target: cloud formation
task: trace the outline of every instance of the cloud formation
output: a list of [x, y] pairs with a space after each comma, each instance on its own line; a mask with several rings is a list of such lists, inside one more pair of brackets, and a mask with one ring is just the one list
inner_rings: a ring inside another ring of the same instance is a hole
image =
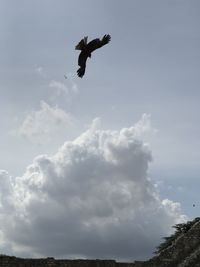
[[73, 80], [70, 74], [67, 75], [67, 79], [66, 81], [67, 85], [59, 81], [55, 80], [51, 80], [49, 83], [49, 87], [53, 89], [52, 95], [51, 98], [65, 97], [67, 101], [70, 101], [72, 97], [78, 93], [78, 87], [76, 83]]
[[41, 78], [46, 78], [47, 76], [43, 67], [41, 66], [37, 66], [35, 67], [35, 71], [38, 75], [39, 73], [39, 76], [43, 77]]
[[18, 134], [26, 138], [35, 143], [46, 143], [50, 141], [54, 136], [57, 133], [64, 130], [66, 133], [73, 124], [73, 119], [71, 114], [67, 113], [63, 110], [60, 108], [56, 106], [55, 107], [51, 106], [47, 103], [45, 101], [41, 101], [40, 108], [39, 110], [31, 112], [32, 113], [27, 115], [27, 116], [18, 130]]
[[0, 181], [1, 221], [0, 228], [2, 238], [7, 247], [12, 247], [13, 253], [21, 255], [65, 257], [70, 258], [80, 257], [89, 258], [113, 258], [121, 260], [143, 259], [150, 256], [160, 242], [160, 238], [167, 235], [171, 230], [171, 226], [185, 219], [181, 212], [180, 204], [169, 200], [161, 200], [155, 186], [148, 177], [148, 166], [152, 159], [152, 155], [148, 145], [143, 142], [143, 134], [151, 129], [149, 118], [144, 115], [141, 121], [131, 128], [124, 128], [119, 131], [103, 130], [98, 128], [99, 120], [95, 120], [88, 130], [72, 141], [65, 142], [53, 156], [41, 155], [35, 158], [32, 164], [28, 166], [23, 176], [12, 178], [5, 171], [0, 173]]

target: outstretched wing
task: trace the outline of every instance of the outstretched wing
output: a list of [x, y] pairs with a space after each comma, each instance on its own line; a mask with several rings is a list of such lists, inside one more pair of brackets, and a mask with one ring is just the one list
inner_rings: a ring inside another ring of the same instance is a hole
[[83, 50], [87, 45], [87, 39], [88, 37], [87, 36], [83, 38], [75, 47], [76, 50]]
[[85, 73], [86, 63], [88, 56], [86, 52], [85, 51], [81, 51], [81, 52], [78, 59], [78, 64], [80, 67], [77, 71], [77, 75], [82, 78]]
[[86, 66], [86, 62], [88, 57], [91, 57], [91, 53], [95, 50], [105, 45], [110, 42], [111, 38], [112, 37], [108, 34], [109, 35], [104, 35], [102, 39], [101, 40], [99, 39], [98, 38], [93, 40], [87, 44], [87, 37], [84, 37], [75, 47], [76, 50], [81, 50], [81, 52], [78, 59], [78, 64], [80, 67], [77, 71], [77, 75], [82, 78], [85, 73]]
[[107, 35], [104, 35], [101, 41], [101, 46], [103, 46], [109, 43], [111, 39], [111, 37], [108, 33]]
[[104, 35], [102, 39], [101, 40], [97, 38], [98, 39], [95, 39], [88, 43], [86, 48], [89, 53], [91, 53], [95, 50], [109, 43], [111, 39], [111, 37], [108, 33], [108, 35]]

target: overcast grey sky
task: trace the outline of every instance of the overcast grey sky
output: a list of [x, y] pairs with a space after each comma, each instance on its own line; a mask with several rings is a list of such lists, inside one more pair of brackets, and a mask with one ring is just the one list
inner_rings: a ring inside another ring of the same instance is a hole
[[[120, 1], [112, 0], [76, 0], [44, 0], [40, 1], [26, 0], [0, 0], [0, 94], [1, 135], [0, 140], [0, 246], [2, 253], [26, 256], [82, 257], [93, 258], [113, 258], [125, 260], [142, 259], [150, 256], [162, 237], [169, 233], [172, 225], [187, 218], [192, 219], [200, 214], [199, 190], [200, 128], [199, 118], [200, 48], [200, 1], [170, 0], [165, 1], [155, 0]], [[109, 33], [112, 38], [109, 44], [96, 51], [88, 61], [85, 75], [82, 80], [76, 76], [78, 53], [73, 47], [86, 35], [89, 40]], [[63, 78], [65, 73], [69, 79]]]

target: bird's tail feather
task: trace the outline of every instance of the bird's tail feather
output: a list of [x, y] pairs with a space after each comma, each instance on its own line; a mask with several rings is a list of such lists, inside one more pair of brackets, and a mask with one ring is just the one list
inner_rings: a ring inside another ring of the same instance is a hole
[[80, 67], [77, 71], [77, 75], [81, 78], [84, 76], [85, 72], [85, 67]]

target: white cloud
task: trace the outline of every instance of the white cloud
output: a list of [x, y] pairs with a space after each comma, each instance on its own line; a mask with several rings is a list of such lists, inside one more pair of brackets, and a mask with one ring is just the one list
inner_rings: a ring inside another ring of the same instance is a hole
[[68, 79], [67, 80], [69, 83], [71, 87], [70, 87], [72, 92], [76, 94], [76, 92], [77, 94], [79, 90], [77, 85], [74, 81], [73, 74], [71, 73], [66, 73], [68, 74], [64, 76]]
[[54, 80], [53, 80], [49, 83], [49, 87], [55, 88], [57, 90], [57, 94], [59, 94], [60, 96], [61, 92], [63, 92], [67, 94], [69, 93], [69, 91], [65, 84], [62, 83], [58, 81]]
[[43, 67], [39, 66], [37, 66], [35, 67], [35, 71], [38, 75], [39, 73], [39, 76], [43, 77], [41, 78], [46, 78], [47, 76], [45, 72]]
[[28, 253], [35, 256], [73, 257], [100, 258], [113, 258], [121, 260], [127, 260], [140, 259], [151, 255], [163, 236], [168, 235], [171, 230], [171, 226], [187, 218], [181, 212], [180, 204], [169, 200], [161, 200], [156, 187], [148, 177], [148, 168], [152, 158], [150, 148], [142, 141], [145, 125], [149, 125], [148, 130], [152, 130], [149, 119], [143, 119], [134, 126], [117, 131], [105, 130], [100, 129], [99, 119], [96, 119], [88, 130], [73, 141], [69, 141], [63, 144], [55, 155], [51, 156], [45, 155], [38, 156], [26, 170], [23, 176], [10, 179], [5, 172], [2, 181], [6, 190], [0, 191], [4, 200], [5, 194], [10, 197], [9, 204], [13, 210], [9, 215], [2, 211], [0, 228], [4, 238], [4, 243], [11, 246], [15, 254], [23, 255]]
[[78, 88], [76, 84], [73, 80], [70, 75], [66, 76], [68, 77], [66, 81], [67, 85], [59, 81], [55, 80], [51, 80], [49, 84], [49, 87], [53, 89], [52, 95], [51, 98], [52, 100], [61, 97], [65, 97], [66, 99], [66, 100], [70, 101], [72, 97], [78, 93]]
[[20, 127], [17, 132], [22, 136], [23, 136], [33, 142], [40, 143], [46, 143], [50, 141], [54, 138], [56, 133], [60, 131], [65, 131], [67, 136], [67, 131], [69, 131], [73, 124], [73, 120], [72, 115], [57, 107], [53, 107], [43, 101], [41, 101], [40, 109], [29, 114], [27, 116]]

